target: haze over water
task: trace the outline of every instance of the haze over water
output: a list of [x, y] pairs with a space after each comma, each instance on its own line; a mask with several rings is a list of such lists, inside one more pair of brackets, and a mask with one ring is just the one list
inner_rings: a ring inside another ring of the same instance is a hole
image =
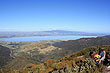
[[20, 37], [6, 38], [0, 38], [1, 41], [16, 42], [19, 41], [36, 41], [49, 40], [74, 40], [82, 38], [87, 38], [96, 37], [98, 36], [33, 36], [31, 37]]

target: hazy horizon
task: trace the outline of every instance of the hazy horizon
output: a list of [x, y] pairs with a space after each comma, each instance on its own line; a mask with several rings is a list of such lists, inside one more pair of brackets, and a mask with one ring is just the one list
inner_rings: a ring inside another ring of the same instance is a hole
[[[81, 32], [81, 33], [91, 33], [92, 34], [93, 33], [93, 34], [106, 34], [106, 35], [110, 35], [110, 32], [87, 32], [88, 31], [60, 30], [60, 31]], [[57, 30], [43, 30], [43, 31], [42, 30], [41, 31], [39, 30], [39, 31], [0, 31], [0, 33], [5, 32], [7, 33], [7, 32], [10, 32], [11, 33], [11, 32], [13, 33], [13, 32], [23, 33], [24, 32], [24, 33], [28, 33], [29, 32], [29, 33], [33, 33], [33, 32], [57, 31]], [[59, 31], [59, 30], [58, 31]]]

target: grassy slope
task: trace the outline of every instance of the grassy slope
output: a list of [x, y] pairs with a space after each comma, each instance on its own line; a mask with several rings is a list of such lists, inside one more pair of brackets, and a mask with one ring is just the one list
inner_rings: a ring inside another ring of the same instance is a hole
[[[102, 64], [98, 64], [100, 65], [100, 67], [96, 66], [94, 62], [90, 57], [89, 54], [91, 51], [94, 52], [98, 52], [98, 48], [100, 47], [104, 47], [106, 52], [109, 54], [110, 57], [110, 45], [104, 45], [102, 46], [95, 46], [87, 48], [84, 49], [78, 52], [76, 52], [70, 55], [64, 57], [58, 60], [52, 59], [48, 60], [43, 63], [37, 65], [35, 64], [31, 64], [23, 68], [18, 71], [12, 72], [15, 73], [19, 72], [22, 73], [56, 73], [54, 72], [59, 73], [79, 73], [77, 72], [82, 73], [91, 73], [95, 72], [96, 73], [100, 73], [100, 72], [104, 73], [104, 69]], [[107, 64], [110, 65], [110, 63]], [[4, 69], [5, 73], [6, 73], [6, 72]], [[10, 73], [10, 71], [7, 72]]]
[[[44, 72], [47, 73], [51, 73], [58, 72], [58, 73], [62, 71], [62, 72], [67, 73], [75, 73], [80, 72], [85, 73], [89, 72], [88, 73], [94, 72], [97, 73], [104, 72], [103, 66], [100, 65], [100, 67], [96, 66], [92, 59], [91, 59], [89, 55], [91, 51], [92, 52], [98, 52], [98, 50], [99, 46], [94, 46], [96, 47], [90, 47], [82, 50], [78, 52], [76, 52], [70, 55], [64, 57], [58, 60], [49, 60], [39, 65], [32, 65], [28, 66], [21, 71], [20, 72], [22, 73], [22, 71], [32, 72], [37, 73], [37, 72], [44, 73]], [[110, 57], [110, 45], [104, 45], [100, 47], [104, 47], [106, 52], [109, 54]], [[107, 64], [110, 65], [110, 63]]]

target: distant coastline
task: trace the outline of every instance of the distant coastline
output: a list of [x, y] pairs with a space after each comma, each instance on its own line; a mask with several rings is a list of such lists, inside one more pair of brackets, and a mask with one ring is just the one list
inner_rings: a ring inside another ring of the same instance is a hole
[[41, 36], [98, 36], [96, 35], [30, 35], [28, 36], [0, 36], [0, 38], [8, 38], [21, 37], [28, 37]]
[[31, 36], [19, 37], [5, 38], [0, 38], [1, 41], [16, 42], [20, 41], [18, 42], [23, 41], [38, 41], [51, 40], [74, 40], [82, 38], [93, 38], [98, 36], [76, 36], [70, 35], [66, 35], [62, 36], [64, 35], [58, 36], [60, 35], [56, 35], [54, 36]]
[[85, 32], [73, 31], [57, 30], [53, 30], [49, 31], [43, 31], [29, 32], [0, 32], [0, 38], [7, 38], [20, 37], [27, 37], [40, 36], [104, 36], [107, 34], [99, 33], [89, 33]]

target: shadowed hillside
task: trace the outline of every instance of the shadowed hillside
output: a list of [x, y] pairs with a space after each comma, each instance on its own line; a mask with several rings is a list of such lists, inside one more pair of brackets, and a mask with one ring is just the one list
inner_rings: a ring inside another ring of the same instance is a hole
[[10, 62], [6, 65], [5, 66], [4, 68], [13, 70], [17, 70], [21, 69], [30, 64], [38, 64], [38, 61], [35, 60], [29, 56], [25, 55], [23, 56], [19, 56], [15, 58]]
[[11, 52], [9, 48], [5, 47], [0, 45], [0, 67], [4, 66], [5, 65], [12, 59], [10, 55]]
[[53, 45], [60, 48], [64, 48], [63, 49], [64, 54], [66, 51], [66, 55], [67, 55], [80, 50], [84, 48], [90, 47], [91, 46], [95, 46], [100, 45], [98, 46], [105, 45], [110, 45], [110, 36], [104, 36], [104, 37], [90, 38], [82, 38], [77, 40], [73, 40], [58, 42]]

